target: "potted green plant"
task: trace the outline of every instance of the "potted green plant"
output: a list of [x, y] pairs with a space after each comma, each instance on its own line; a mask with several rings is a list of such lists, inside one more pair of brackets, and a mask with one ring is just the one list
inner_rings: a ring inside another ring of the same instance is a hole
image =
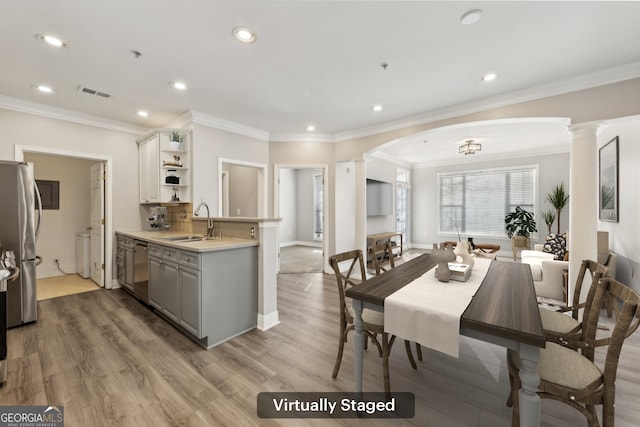
[[530, 244], [529, 236], [533, 233], [537, 231], [536, 224], [533, 213], [527, 211], [519, 206], [517, 206], [515, 212], [511, 212], [505, 216], [505, 227], [508, 237], [512, 239], [512, 248], [515, 261], [517, 248], [529, 248]]
[[547, 195], [547, 201], [556, 209], [557, 215], [557, 230], [558, 236], [561, 232], [560, 219], [562, 210], [566, 205], [569, 199], [569, 194], [565, 190], [563, 183], [561, 183], [555, 186]]
[[552, 233], [551, 232], [551, 228], [556, 218], [556, 212], [553, 212], [555, 211], [548, 209], [550, 210], [541, 211], [540, 214], [548, 229], [548, 234]]
[[177, 149], [181, 149], [182, 145], [185, 136], [177, 131], [171, 131], [169, 135], [169, 141], [172, 148]]

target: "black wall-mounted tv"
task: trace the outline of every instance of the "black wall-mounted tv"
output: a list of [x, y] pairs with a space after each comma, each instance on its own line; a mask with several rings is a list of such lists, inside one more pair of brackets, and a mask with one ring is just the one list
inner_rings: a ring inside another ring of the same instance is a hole
[[390, 183], [367, 178], [366, 183], [366, 192], [367, 216], [376, 216], [393, 215], [393, 185]]

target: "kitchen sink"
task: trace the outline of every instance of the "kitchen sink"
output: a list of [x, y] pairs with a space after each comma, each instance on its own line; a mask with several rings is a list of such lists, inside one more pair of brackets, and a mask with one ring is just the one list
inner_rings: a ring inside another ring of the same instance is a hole
[[167, 237], [163, 239], [166, 240], [174, 242], [186, 242], [197, 241], [206, 240], [206, 237], [201, 236], [185, 235], [183, 236], [177, 236]]

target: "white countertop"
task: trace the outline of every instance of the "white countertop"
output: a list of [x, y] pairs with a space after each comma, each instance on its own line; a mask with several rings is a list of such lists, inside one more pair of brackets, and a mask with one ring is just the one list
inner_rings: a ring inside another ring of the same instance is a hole
[[222, 239], [218, 238], [207, 238], [207, 240], [184, 242], [171, 241], [165, 239], [171, 237], [193, 235], [187, 233], [175, 231], [148, 231], [141, 230], [137, 231], [115, 231], [118, 234], [155, 244], [196, 252], [206, 252], [231, 249], [254, 246], [258, 246], [259, 242], [257, 240], [223, 237]]

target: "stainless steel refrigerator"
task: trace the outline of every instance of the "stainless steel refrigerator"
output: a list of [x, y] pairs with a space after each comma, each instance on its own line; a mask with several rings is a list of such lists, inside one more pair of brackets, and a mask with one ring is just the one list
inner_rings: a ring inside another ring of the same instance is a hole
[[16, 264], [21, 269], [18, 279], [8, 283], [6, 296], [7, 302], [7, 327], [17, 326], [37, 320], [36, 265], [40, 263], [36, 253], [36, 242], [39, 231], [41, 216], [41, 204], [37, 187], [35, 182], [33, 164], [21, 162], [0, 161], [0, 243], [4, 251], [14, 251]]

